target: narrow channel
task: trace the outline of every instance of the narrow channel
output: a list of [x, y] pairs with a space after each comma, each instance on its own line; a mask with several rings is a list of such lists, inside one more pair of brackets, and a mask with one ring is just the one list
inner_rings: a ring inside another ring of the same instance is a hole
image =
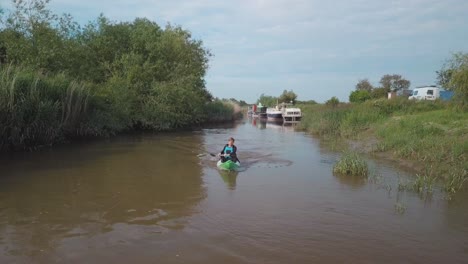
[[[32, 153], [15, 153], [1, 159], [0, 168], [0, 263], [206, 263], [465, 263], [468, 258], [468, 195], [462, 192], [450, 202], [436, 192], [430, 197], [421, 197], [415, 193], [398, 191], [396, 184], [398, 177], [413, 177], [395, 164], [368, 158], [372, 170], [377, 176], [373, 181], [333, 175], [332, 167], [341, 154], [322, 145], [320, 140], [302, 132], [295, 131], [293, 127], [247, 119], [234, 125], [208, 128], [192, 132], [122, 136], [103, 141], [63, 146]], [[223, 172], [217, 169], [215, 160], [207, 152], [218, 153], [230, 137], [234, 137], [242, 167], [239, 172]]]

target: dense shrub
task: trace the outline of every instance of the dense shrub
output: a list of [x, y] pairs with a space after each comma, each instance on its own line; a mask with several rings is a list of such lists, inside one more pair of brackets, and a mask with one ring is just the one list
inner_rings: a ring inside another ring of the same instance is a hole
[[369, 91], [365, 90], [354, 90], [356, 91], [352, 91], [349, 97], [349, 101], [353, 103], [361, 103], [367, 100], [371, 99], [371, 95], [370, 95]]

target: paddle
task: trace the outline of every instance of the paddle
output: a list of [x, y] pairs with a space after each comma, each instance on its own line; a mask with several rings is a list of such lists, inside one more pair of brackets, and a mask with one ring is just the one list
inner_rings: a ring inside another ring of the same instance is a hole
[[[220, 156], [227, 157], [231, 155], [229, 154], [221, 154], [217, 153], [219, 154], [214, 154], [210, 152], [206, 151], [204, 151], [210, 155], [210, 156], [215, 157], [222, 157]], [[241, 161], [237, 158], [237, 159], [239, 162]]]

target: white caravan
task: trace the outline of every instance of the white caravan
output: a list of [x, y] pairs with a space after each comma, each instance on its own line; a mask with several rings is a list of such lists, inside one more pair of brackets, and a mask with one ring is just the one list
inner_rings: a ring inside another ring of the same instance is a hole
[[439, 98], [440, 98], [440, 88], [438, 88], [434, 86], [428, 86], [424, 87], [420, 87], [416, 88], [412, 91], [412, 95], [408, 97], [408, 99], [413, 100], [435, 100]]

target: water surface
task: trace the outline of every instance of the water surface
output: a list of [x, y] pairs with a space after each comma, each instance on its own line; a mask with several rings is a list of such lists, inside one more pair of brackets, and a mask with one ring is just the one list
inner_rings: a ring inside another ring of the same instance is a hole
[[[431, 197], [423, 199], [412, 192], [397, 192], [396, 184], [398, 177], [412, 177], [393, 164], [369, 159], [373, 171], [380, 176], [371, 181], [332, 175], [332, 167], [340, 154], [321, 146], [320, 141], [303, 133], [294, 131], [293, 127], [250, 120], [230, 127], [215, 127], [199, 131], [168, 134], [127, 136], [92, 143], [68, 145], [33, 153], [14, 154], [2, 157], [0, 163], [0, 263], [264, 263], [466, 263], [468, 258], [468, 195], [460, 194], [451, 203], [436, 193]], [[228, 173], [217, 170], [213, 159], [207, 152], [218, 153], [231, 135], [235, 138], [243, 168], [240, 172]], [[405, 208], [404, 213], [396, 209], [396, 205]]]

